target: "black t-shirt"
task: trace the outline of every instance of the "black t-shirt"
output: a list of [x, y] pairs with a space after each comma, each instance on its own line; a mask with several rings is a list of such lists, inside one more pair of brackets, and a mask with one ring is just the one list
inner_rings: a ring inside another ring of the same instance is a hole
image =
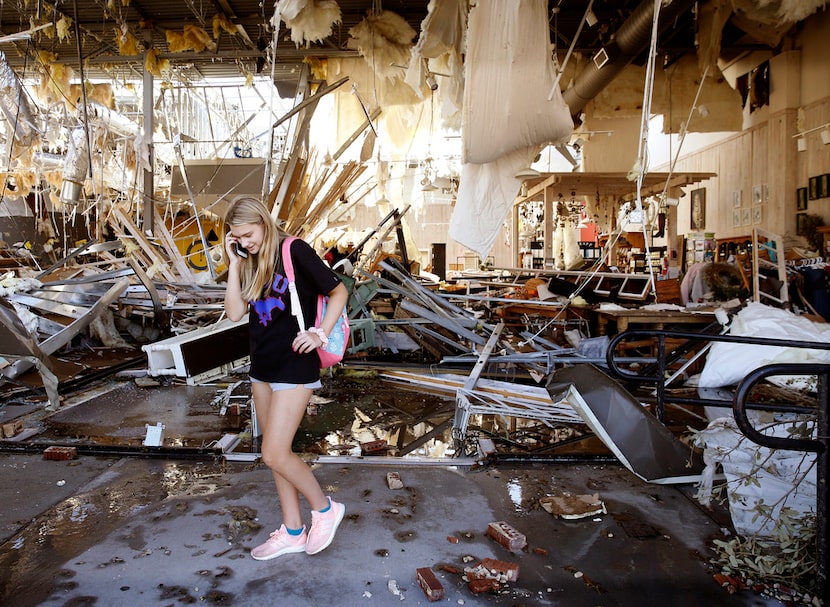
[[[274, 277], [266, 294], [260, 299], [250, 302], [249, 315], [250, 350], [251, 361], [250, 376], [261, 381], [300, 384], [310, 383], [319, 380], [320, 362], [317, 353], [300, 354], [293, 351], [291, 345], [300, 330], [296, 317], [292, 315], [288, 281], [284, 274], [284, 259], [280, 258]], [[318, 294], [329, 294], [342, 280], [331, 270], [305, 241], [296, 238], [290, 245], [296, 284], [307, 327], [314, 325]]]

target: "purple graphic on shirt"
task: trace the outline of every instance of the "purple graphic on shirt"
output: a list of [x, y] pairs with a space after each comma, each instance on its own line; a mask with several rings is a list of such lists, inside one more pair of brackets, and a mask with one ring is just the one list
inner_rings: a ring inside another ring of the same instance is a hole
[[288, 288], [288, 280], [280, 274], [276, 274], [271, 286], [270, 292], [276, 294], [276, 296], [268, 295], [262, 299], [253, 301], [251, 304], [258, 316], [261, 325], [266, 326], [272, 321], [272, 313], [275, 309], [282, 313], [286, 308], [286, 304], [284, 296]]

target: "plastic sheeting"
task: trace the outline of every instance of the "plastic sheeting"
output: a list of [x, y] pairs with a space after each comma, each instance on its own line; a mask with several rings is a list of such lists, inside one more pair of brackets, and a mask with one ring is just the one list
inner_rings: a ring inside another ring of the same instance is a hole
[[[830, 363], [830, 351], [826, 350], [715, 342], [709, 351], [698, 385], [702, 388], [709, 388], [736, 385], [750, 372], [764, 365], [775, 363]], [[830, 325], [811, 321], [804, 317], [800, 317], [786, 310], [751, 302], [732, 319], [729, 335], [826, 343], [830, 341]], [[771, 382], [794, 388], [808, 388], [813, 381], [808, 378], [785, 376], [780, 378], [770, 377]]]
[[527, 147], [562, 142], [574, 130], [571, 116], [558, 88], [550, 95], [555, 79], [555, 66], [552, 62], [546, 0], [516, 0], [509, 2], [498, 0], [479, 0], [469, 13], [464, 100], [462, 115], [463, 162], [480, 164], [492, 162], [514, 151]]
[[520, 187], [520, 181], [514, 177], [519, 170], [529, 165], [536, 153], [536, 148], [524, 148], [503, 157], [494, 162], [486, 164], [462, 164], [457, 201], [450, 223], [449, 235], [456, 241], [479, 254], [482, 259], [486, 258], [497, 238], [500, 230]]
[[[721, 465], [727, 480], [728, 489], [727, 494], [733, 526], [738, 534], [745, 537], [757, 536], [776, 538], [774, 528], [782, 508], [789, 508], [800, 514], [815, 512], [817, 491], [816, 480], [816, 454], [796, 451], [771, 449], [754, 444], [740, 432], [733, 417], [724, 417], [713, 420], [697, 437], [697, 444], [704, 449], [704, 460], [706, 465], [696, 497], [707, 507], [712, 497], [713, 480], [718, 465]], [[781, 437], [789, 437], [790, 424], [778, 423], [769, 426], [765, 434]], [[759, 514], [760, 505], [770, 509], [769, 517]]]
[[485, 258], [489, 253], [519, 189], [520, 181], [514, 177], [517, 171], [528, 166], [543, 144], [563, 142], [573, 131], [572, 119], [558, 87], [554, 87], [555, 69], [551, 59], [546, 1], [542, 0], [479, 0], [469, 13], [465, 62], [465, 85], [462, 115], [462, 168], [458, 198], [450, 226], [450, 237]]
[[[463, 58], [467, 19], [467, 0], [430, 0], [427, 10], [428, 14], [421, 24], [421, 30], [417, 43], [412, 49], [405, 80], [423, 99], [431, 93], [430, 88], [436, 87], [442, 101], [441, 115], [447, 127], [460, 128], [460, 114], [463, 101], [464, 80], [463, 73]], [[427, 82], [431, 74], [434, 81], [430, 87]], [[456, 115], [459, 122], [455, 124]]]

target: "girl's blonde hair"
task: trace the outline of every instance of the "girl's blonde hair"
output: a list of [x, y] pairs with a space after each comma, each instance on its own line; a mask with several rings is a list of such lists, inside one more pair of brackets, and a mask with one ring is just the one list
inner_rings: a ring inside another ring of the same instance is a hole
[[[260, 298], [273, 279], [279, 256], [282, 231], [278, 228], [267, 207], [257, 198], [242, 195], [233, 199], [225, 215], [224, 228], [226, 234], [234, 227], [247, 224], [261, 224], [264, 228], [263, 242], [258, 253], [241, 260], [240, 268], [241, 284], [241, 294], [245, 300], [250, 301]], [[227, 251], [224, 251], [225, 261], [227, 265]]]

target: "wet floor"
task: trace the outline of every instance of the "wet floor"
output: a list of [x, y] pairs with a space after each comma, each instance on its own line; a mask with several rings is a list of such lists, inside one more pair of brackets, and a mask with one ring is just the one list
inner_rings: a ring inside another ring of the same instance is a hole
[[[663, 603], [678, 605], [751, 605], [780, 604], [745, 591], [731, 596], [714, 581], [706, 561], [707, 542], [728, 525], [728, 512], [705, 510], [690, 498], [691, 489], [647, 484], [616, 463], [499, 463], [482, 466], [465, 457], [450, 460], [452, 445], [447, 432], [398, 459], [392, 456], [453, 414], [452, 404], [433, 395], [408, 392], [360, 379], [324, 384], [307, 416], [298, 439], [326, 492], [346, 504], [347, 513], [333, 545], [317, 556], [289, 555], [269, 562], [252, 561], [248, 552], [280, 524], [271, 473], [258, 462], [212, 457], [148, 457], [139, 450], [148, 424], [164, 423], [163, 445], [187, 455], [246, 425], [247, 387], [233, 379], [210, 386], [140, 386], [132, 381], [114, 382], [79, 396], [58, 413], [37, 419], [39, 441], [103, 447], [70, 461], [45, 461], [39, 452], [0, 452], [0, 468], [6, 489], [0, 514], [0, 605], [175, 605], [197, 603], [224, 605], [359, 605], [428, 604], [414, 574], [417, 568], [430, 566], [445, 589], [444, 603], [471, 605], [637, 605]], [[461, 574], [486, 557], [518, 564], [519, 578], [494, 591], [475, 595]], [[606, 512], [575, 520], [556, 518], [540, 506], [543, 496], [596, 495]], [[505, 521], [527, 537], [527, 547], [511, 552], [485, 535], [489, 523]], [[383, 440], [389, 446], [378, 456], [359, 456], [361, 442]], [[386, 483], [387, 471], [400, 474], [404, 487], [393, 491]], [[255, 453], [258, 445], [248, 436], [233, 453]], [[107, 441], [135, 449], [116, 455], [103, 451]]]
[[[315, 471], [326, 491], [347, 505], [347, 514], [333, 545], [317, 556], [290, 555], [268, 562], [253, 561], [247, 552], [279, 524], [270, 474], [263, 466], [121, 458], [91, 482], [67, 490], [68, 495], [15, 531], [0, 548], [2, 605], [167, 605], [199, 603], [249, 605], [271, 602], [288, 605], [392, 605], [404, 597], [408, 605], [429, 603], [414, 579], [417, 567], [432, 567], [445, 589], [446, 603], [474, 605], [637, 605], [664, 602], [675, 605], [759, 605], [764, 603], [752, 595], [730, 596], [713, 581], [704, 561], [705, 538], [717, 534], [719, 526], [677, 489], [649, 486], [616, 465], [529, 466], [472, 470], [463, 466], [319, 464]], [[460, 573], [486, 557], [518, 564], [520, 577], [495, 593], [472, 594]], [[577, 520], [557, 519], [538, 506], [540, 495], [597, 493], [608, 513]], [[527, 537], [527, 548], [511, 552], [487, 536], [486, 529], [493, 521], [505, 521]], [[49, 461], [48, 466], [69, 473], [99, 463], [84, 456], [73, 465]], [[48, 464], [30, 455], [9, 455], [19, 464], [39, 468]], [[405, 487], [394, 491], [386, 485], [386, 471], [398, 471]]]

